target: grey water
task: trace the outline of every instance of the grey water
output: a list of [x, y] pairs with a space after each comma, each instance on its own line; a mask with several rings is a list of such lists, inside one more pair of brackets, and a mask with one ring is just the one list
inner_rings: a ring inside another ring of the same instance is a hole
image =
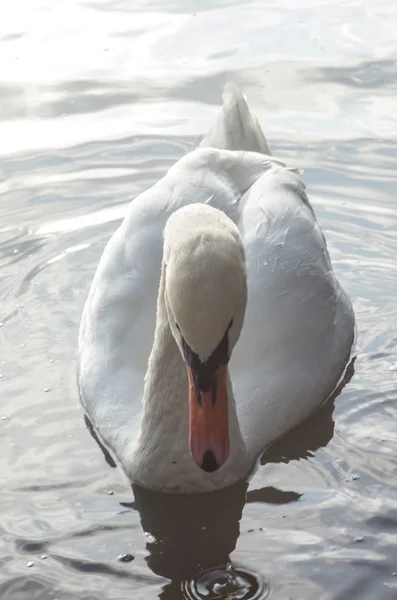
[[[397, 71], [397, 5], [391, 0], [268, 0], [187, 0], [15, 0], [2, 11], [0, 29], [0, 598], [6, 600], [76, 600], [270, 598], [274, 600], [391, 600], [397, 597]], [[232, 78], [241, 86], [258, 116], [274, 154], [299, 169], [327, 240], [337, 275], [352, 295], [358, 324], [357, 355], [347, 374], [348, 384], [313, 417], [267, 452], [250, 485], [199, 497], [165, 496], [130, 487], [120, 470], [110, 465], [84, 422], [76, 387], [76, 342], [81, 311], [101, 252], [135, 196], [153, 183], [207, 131], [217, 111], [224, 83]]]

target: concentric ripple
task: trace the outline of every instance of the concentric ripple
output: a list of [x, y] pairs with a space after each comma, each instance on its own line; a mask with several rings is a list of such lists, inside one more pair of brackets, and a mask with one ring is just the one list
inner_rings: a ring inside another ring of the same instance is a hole
[[265, 581], [255, 573], [243, 567], [233, 566], [231, 563], [225, 567], [219, 567], [203, 571], [195, 579], [183, 582], [182, 589], [184, 596], [187, 600], [219, 600], [223, 599], [234, 600], [263, 600], [268, 597], [270, 589]]

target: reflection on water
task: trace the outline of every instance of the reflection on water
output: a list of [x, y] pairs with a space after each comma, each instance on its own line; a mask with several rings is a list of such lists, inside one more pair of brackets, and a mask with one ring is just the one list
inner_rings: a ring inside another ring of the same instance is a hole
[[[149, 568], [155, 573], [171, 580], [170, 589], [163, 596], [168, 598], [173, 597], [170, 591], [179, 588], [186, 582], [193, 580], [205, 569], [210, 573], [216, 568], [220, 577], [225, 574], [227, 568], [230, 564], [230, 555], [234, 551], [239, 533], [239, 526], [245, 499], [246, 485], [243, 484], [220, 492], [196, 496], [166, 495], [147, 491], [134, 486], [135, 508], [139, 511], [142, 527], [147, 537], [146, 547], [148, 552], [146, 559]], [[212, 584], [222, 585], [219, 579]], [[211, 591], [216, 594], [216, 588]]]
[[[396, 598], [397, 464], [397, 309], [396, 164], [397, 160], [395, 4], [390, 0], [362, 4], [345, 0], [263, 2], [222, 0], [212, 2], [151, 0], [73, 1], [66, 3], [17, 0], [2, 15], [0, 70], [0, 482], [1, 486], [0, 597], [9, 600], [102, 600], [136, 598], [226, 598], [391, 600]], [[107, 454], [108, 464], [83, 422], [76, 386], [76, 341], [81, 310], [103, 247], [122, 219], [129, 201], [154, 182], [205, 133], [215, 114], [224, 82], [234, 78], [248, 95], [267, 135], [273, 153], [300, 170], [327, 239], [335, 270], [352, 297], [358, 323], [357, 356], [349, 383], [311, 418], [266, 451], [247, 491], [245, 485], [202, 497], [171, 497], [131, 487]], [[129, 563], [118, 559], [123, 555], [134, 557]]]

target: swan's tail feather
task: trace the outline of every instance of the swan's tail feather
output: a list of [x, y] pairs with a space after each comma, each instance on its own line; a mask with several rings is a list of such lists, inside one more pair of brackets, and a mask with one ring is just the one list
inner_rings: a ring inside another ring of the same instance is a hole
[[222, 149], [253, 151], [271, 155], [268, 144], [256, 117], [252, 114], [248, 105], [246, 98], [235, 83], [230, 82], [225, 85], [223, 96], [223, 104], [221, 112], [210, 131], [205, 135], [200, 144], [200, 147], [214, 147]]

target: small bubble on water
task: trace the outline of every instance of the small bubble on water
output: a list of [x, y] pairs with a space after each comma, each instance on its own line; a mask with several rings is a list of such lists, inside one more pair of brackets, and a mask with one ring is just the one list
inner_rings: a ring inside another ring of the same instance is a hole
[[389, 371], [397, 371], [397, 361], [396, 363], [392, 363], [387, 369]]
[[47, 388], [43, 388], [43, 392], [49, 392], [50, 390], [50, 389], [46, 387]]
[[347, 482], [356, 481], [360, 479], [360, 476], [356, 474], [352, 474], [352, 475], [346, 477], [345, 480]]
[[4, 326], [4, 323], [2, 322], [0, 322], [0, 328]]
[[113, 490], [109, 490], [108, 493], [108, 495], [113, 495], [114, 494]]
[[3, 420], [4, 421], [8, 419], [8, 416], [4, 415], [0, 417], [0, 420]]
[[27, 568], [28, 566], [29, 568], [34, 566], [36, 564], [32, 561], [28, 561], [26, 564]]
[[118, 561], [127, 563], [133, 561], [135, 557], [130, 554], [124, 553], [120, 555], [119, 555], [117, 559]]
[[41, 554], [41, 559], [44, 560], [48, 558], [49, 557], [45, 554], [43, 554], [42, 556]]

